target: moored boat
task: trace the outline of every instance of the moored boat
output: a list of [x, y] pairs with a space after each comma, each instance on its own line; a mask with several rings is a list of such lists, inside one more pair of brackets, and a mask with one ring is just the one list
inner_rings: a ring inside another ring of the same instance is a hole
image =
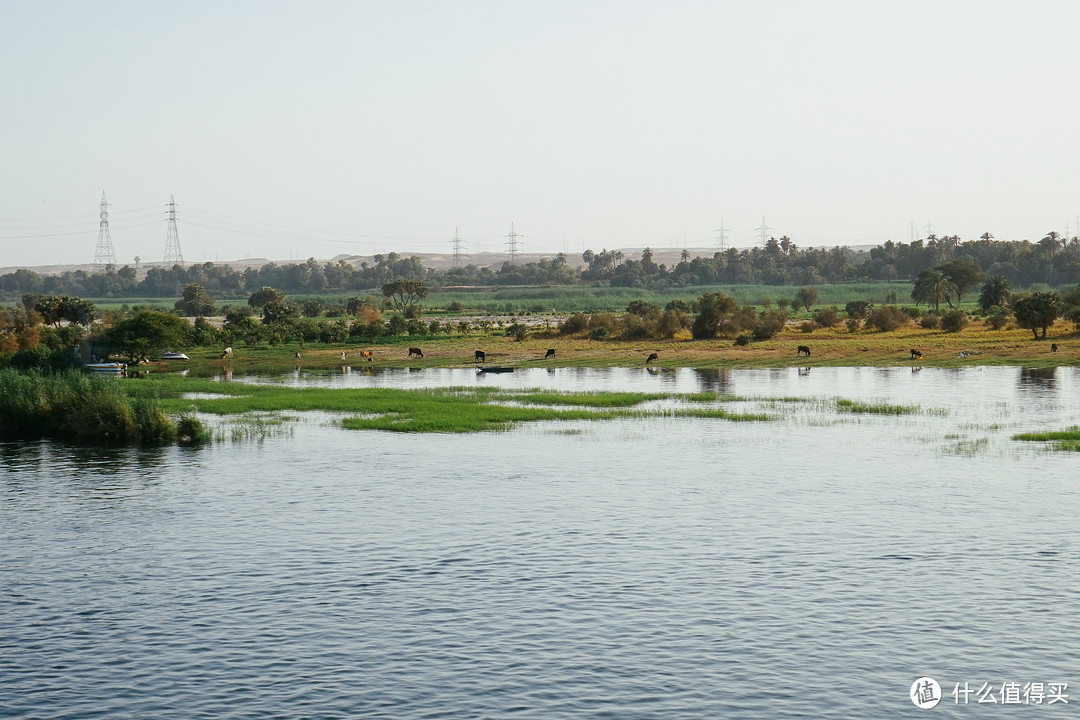
[[477, 368], [478, 373], [504, 373], [513, 372], [515, 368], [508, 366], [482, 366]]

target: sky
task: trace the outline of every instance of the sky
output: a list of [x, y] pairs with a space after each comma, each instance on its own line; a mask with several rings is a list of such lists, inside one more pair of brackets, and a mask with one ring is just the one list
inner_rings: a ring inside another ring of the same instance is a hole
[[935, 234], [1036, 241], [1051, 231], [1080, 235], [1080, 52], [1080, 3], [1070, 0], [739, 1], [541, 0], [215, 2], [0, 0], [0, 267], [91, 263], [97, 250], [101, 193], [107, 194], [111, 241], [119, 264], [164, 259], [169, 197], [175, 197], [180, 246], [187, 263], [262, 257], [282, 261], [392, 252], [451, 253], [456, 233], [462, 252], [506, 252], [512, 227], [520, 252], [580, 252], [587, 249], [717, 247], [722, 226], [728, 247], [753, 247], [763, 234], [791, 237], [798, 247], [875, 244]]

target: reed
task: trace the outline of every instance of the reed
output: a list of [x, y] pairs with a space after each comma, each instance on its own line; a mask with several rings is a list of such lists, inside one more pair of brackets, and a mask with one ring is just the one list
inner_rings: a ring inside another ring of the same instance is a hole
[[133, 399], [126, 394], [117, 379], [89, 376], [73, 371], [58, 374], [22, 373], [9, 369], [0, 370], [0, 436], [28, 438], [46, 437], [95, 442], [158, 445], [170, 442], [175, 438], [175, 428], [154, 396], [146, 396]]

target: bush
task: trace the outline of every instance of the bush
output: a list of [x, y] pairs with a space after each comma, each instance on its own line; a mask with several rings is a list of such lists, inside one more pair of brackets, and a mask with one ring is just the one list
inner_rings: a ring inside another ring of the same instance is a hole
[[733, 344], [735, 346], [746, 346], [750, 345], [752, 338], [751, 334], [747, 333], [743, 333], [737, 336]]
[[787, 318], [787, 312], [783, 310], [767, 310], [760, 313], [753, 324], [752, 331], [754, 340], [765, 340], [773, 337], [783, 328]]
[[922, 313], [921, 309], [916, 306], [906, 306], [902, 308], [904, 313], [914, 320], [919, 319]]
[[845, 306], [845, 311], [848, 317], [862, 320], [868, 317], [873, 304], [867, 301], [850, 301]]
[[928, 312], [919, 318], [919, 325], [924, 329], [935, 329], [939, 328], [941, 319], [940, 315], [934, 312]]
[[964, 311], [957, 309], [952, 309], [945, 312], [941, 317], [941, 326], [944, 331], [950, 333], [956, 333], [963, 329], [968, 323], [968, 316]]
[[839, 324], [840, 320], [837, 306], [831, 306], [818, 309], [813, 316], [814, 321], [818, 327], [833, 327]]
[[603, 326], [592, 329], [589, 335], [590, 339], [595, 340], [603, 340], [607, 338], [609, 334], [607, 328]]
[[897, 307], [888, 305], [873, 309], [866, 321], [867, 326], [875, 328], [881, 331], [888, 332], [896, 329], [909, 322], [909, 317], [901, 310]]
[[1000, 306], [996, 305], [990, 308], [987, 312], [985, 321], [988, 326], [995, 330], [999, 330], [1009, 322], [1011, 315], [1008, 310]]
[[808, 320], [801, 323], [800, 328], [800, 332], [807, 334], [811, 333], [819, 327], [816, 321]]
[[573, 335], [585, 332], [588, 328], [589, 324], [589, 320], [588, 316], [579, 312], [571, 315], [559, 325], [559, 333], [565, 335]]
[[449, 303], [447, 307], [447, 311], [453, 313], [462, 313], [465, 309], [464, 305], [459, 301], [455, 300]]
[[862, 321], [858, 318], [854, 317], [850, 317], [844, 322], [849, 332], [853, 333], [858, 331], [862, 325]]

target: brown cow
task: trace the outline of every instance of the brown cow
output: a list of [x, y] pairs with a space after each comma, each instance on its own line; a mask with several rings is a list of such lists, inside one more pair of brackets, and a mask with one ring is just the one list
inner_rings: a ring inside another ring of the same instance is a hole
[[369, 350], [360, 350], [359, 354], [361, 358], [366, 358], [370, 363], [373, 359], [373, 352]]
[[546, 353], [544, 358], [545, 360], [550, 359], [554, 359], [555, 357], [555, 349], [548, 349]]
[[658, 353], [653, 353], [649, 354], [645, 362], [646, 365], [650, 363], [650, 362], [657, 361], [658, 363]]
[[422, 350], [419, 348], [408, 348], [408, 357], [410, 358], [415, 355], [420, 358], [424, 357]]

